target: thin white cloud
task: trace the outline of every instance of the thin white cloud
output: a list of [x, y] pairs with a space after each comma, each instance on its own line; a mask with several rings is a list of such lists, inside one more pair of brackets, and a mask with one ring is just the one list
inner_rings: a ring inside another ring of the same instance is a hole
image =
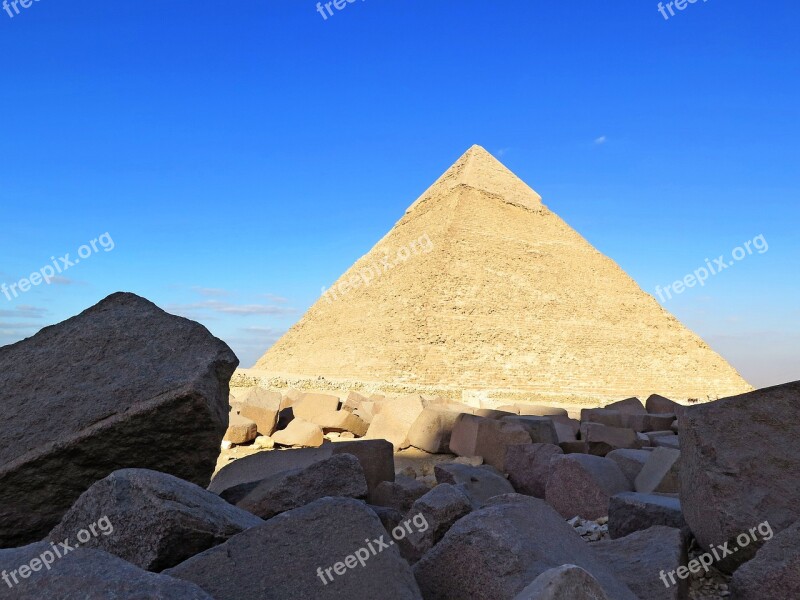
[[169, 312], [186, 316], [192, 315], [192, 318], [201, 313], [208, 312], [224, 314], [245, 316], [260, 315], [286, 315], [295, 313], [295, 309], [287, 307], [263, 304], [236, 304], [215, 300], [207, 300], [202, 302], [187, 304], [178, 304], [168, 305], [166, 309]]
[[202, 296], [207, 297], [224, 297], [232, 295], [229, 291], [219, 288], [209, 288], [198, 286], [193, 286], [192, 290]]
[[594, 142], [595, 145], [601, 145], [606, 143], [607, 139], [608, 138], [604, 135], [595, 139]]
[[0, 317], [11, 318], [28, 318], [26, 319], [35, 318], [33, 319], [41, 318], [47, 313], [47, 309], [30, 305], [20, 305], [12, 310], [0, 310]]

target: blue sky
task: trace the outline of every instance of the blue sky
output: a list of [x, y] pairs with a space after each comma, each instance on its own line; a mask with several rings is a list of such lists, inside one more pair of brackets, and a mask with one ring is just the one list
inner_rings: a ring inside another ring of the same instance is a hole
[[800, 195], [800, 3], [787, 0], [758, 4], [736, 0], [697, 2], [665, 21], [654, 2], [511, 2], [367, 0], [350, 4], [324, 21], [311, 0], [109, 2], [40, 0], [11, 18], [0, 10], [0, 137], [1, 281], [10, 284], [108, 231], [115, 249], [94, 253], [50, 285], [40, 285], [10, 301], [0, 294], [0, 344], [13, 342], [76, 313], [118, 289], [142, 294], [165, 308], [198, 319], [230, 344], [247, 367], [358, 257], [365, 253], [399, 218], [416, 197], [472, 144], [485, 146], [541, 194], [546, 204], [652, 293], [761, 234], [770, 246], [664, 304], [726, 357], [756, 386], [799, 379], [800, 316], [798, 279]]

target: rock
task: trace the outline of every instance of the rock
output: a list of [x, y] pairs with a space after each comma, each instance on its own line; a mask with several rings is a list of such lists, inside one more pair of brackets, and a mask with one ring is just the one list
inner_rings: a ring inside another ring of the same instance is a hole
[[369, 508], [378, 516], [386, 531], [389, 535], [403, 520], [404, 514], [394, 508], [374, 505], [369, 505]]
[[274, 448], [275, 444], [274, 440], [268, 436], [258, 436], [254, 441], [253, 447], [259, 449], [270, 449]]
[[271, 392], [258, 386], [247, 388], [237, 396], [238, 411], [240, 415], [255, 422], [257, 426], [258, 433], [264, 436], [271, 436], [276, 429], [282, 400], [281, 394], [277, 392]]
[[672, 449], [676, 451], [680, 451], [680, 438], [676, 435], [671, 436], [663, 436], [652, 439], [652, 443], [654, 447], [663, 447]]
[[514, 489], [501, 473], [491, 466], [485, 465], [477, 467], [452, 463], [450, 464], [437, 464], [434, 469], [437, 482], [441, 484], [446, 483], [454, 485], [459, 485], [469, 498], [473, 508], [477, 509], [490, 499], [496, 496], [513, 493]]
[[[660, 526], [655, 526], [643, 531], [638, 531], [618, 539], [600, 541], [592, 545], [599, 558], [608, 563], [619, 580], [623, 582], [640, 598], [650, 600], [683, 600], [688, 593], [689, 581], [676, 576], [674, 571], [688, 563], [683, 534], [679, 529]], [[672, 579], [668, 578], [671, 571]]]
[[250, 529], [168, 571], [168, 575], [196, 583], [217, 600], [276, 600], [301, 599], [330, 600], [348, 598], [388, 598], [400, 600], [421, 600], [419, 589], [409, 565], [401, 558], [396, 545], [391, 545], [380, 520], [365, 503], [345, 498], [323, 498], [305, 506], [274, 517], [261, 526]]
[[551, 508], [543, 501], [529, 496], [510, 494], [493, 499], [486, 507], [475, 511], [457, 521], [446, 534], [413, 568], [425, 600], [461, 600], [474, 598], [484, 600], [506, 600], [514, 597], [546, 570], [567, 563], [574, 563], [592, 574], [600, 583], [608, 596], [617, 600], [635, 600], [636, 596], [612, 574], [610, 568], [604, 564], [574, 530]]
[[422, 411], [412, 425], [408, 433], [408, 441], [410, 445], [430, 453], [448, 453], [451, 434], [456, 421], [461, 413], [437, 406], [431, 406]]
[[619, 410], [595, 408], [596, 409], [581, 409], [581, 423], [596, 423], [607, 426], [620, 428], [622, 425], [622, 414]]
[[653, 414], [673, 414], [680, 417], [687, 408], [687, 407], [662, 396], [653, 393], [646, 401], [646, 408], [648, 413]]
[[314, 417], [319, 414], [335, 411], [339, 409], [339, 398], [332, 395], [317, 393], [303, 393], [300, 397], [293, 402], [292, 407], [295, 419], [302, 419], [309, 422], [313, 422]]
[[732, 600], [746, 600], [758, 598], [767, 598], [771, 600], [797, 600], [800, 596], [800, 548], [797, 541], [800, 537], [800, 520], [773, 537], [768, 521], [760, 524], [756, 527], [756, 534], [762, 539], [767, 540], [752, 559], [736, 570], [731, 581]]
[[[8, 565], [9, 570], [14, 570], [19, 583], [14, 584], [11, 596], [5, 595], [6, 582], [0, 588], [0, 597], [18, 600], [110, 600], [168, 599], [173, 600], [215, 600], [195, 584], [161, 574], [149, 573], [111, 554], [98, 550], [79, 548], [70, 551], [61, 558], [56, 558], [49, 545], [45, 542], [43, 552], [50, 551], [49, 555], [36, 554], [24, 555], [24, 559]], [[32, 573], [28, 567], [28, 579], [19, 577], [21, 565], [38, 565], [38, 570]], [[52, 567], [43, 568], [43, 561], [49, 562], [53, 556]], [[35, 544], [19, 550], [26, 551], [42, 545]], [[6, 563], [0, 550], [0, 563], [5, 569]], [[10, 576], [8, 581], [15, 582]]]
[[332, 444], [328, 443], [318, 448], [312, 448], [277, 450], [269, 452], [262, 452], [239, 459], [225, 466], [216, 474], [207, 489], [219, 495], [234, 505], [259, 484], [259, 482], [274, 474], [291, 469], [302, 468], [332, 456]]
[[634, 483], [635, 491], [643, 493], [680, 493], [679, 469], [680, 451], [664, 447], [656, 447], [650, 454], [649, 458]]
[[565, 454], [583, 454], [587, 453], [587, 446], [585, 441], [581, 440], [572, 441], [560, 442], [559, 446]]
[[350, 454], [356, 457], [359, 461], [363, 470], [368, 489], [368, 497], [371, 501], [378, 485], [384, 481], [395, 482], [395, 468], [393, 447], [387, 440], [357, 440], [359, 441], [339, 442], [333, 445], [332, 452], [333, 456], [340, 453]]
[[342, 404], [342, 409], [351, 412], [353, 412], [360, 407], [363, 403], [368, 402], [368, 398], [359, 393], [354, 391], [350, 391]]
[[234, 444], [244, 444], [253, 441], [257, 436], [257, 427], [256, 422], [238, 415], [235, 407], [229, 416], [229, 424], [224, 437], [224, 441], [228, 441]]
[[479, 457], [455, 457], [452, 461], [452, 463], [473, 466], [477, 467], [483, 465], [483, 458], [478, 456]]
[[321, 446], [324, 440], [322, 429], [317, 425], [295, 417], [288, 425], [285, 429], [276, 432], [272, 437], [275, 443], [286, 446], [317, 447]]
[[262, 481], [241, 500], [237, 503], [238, 507], [267, 520], [278, 514], [303, 506], [325, 496], [338, 497], [366, 498], [368, 491], [363, 469], [355, 456], [348, 454], [338, 454], [307, 467], [276, 474]]
[[610, 537], [614, 539], [626, 536], [634, 532], [658, 525], [681, 529], [688, 532], [681, 508], [680, 500], [675, 497], [653, 494], [645, 494], [633, 492], [627, 492], [613, 496], [610, 501], [608, 514], [609, 518], [608, 529]]
[[549, 417], [533, 416], [513, 416], [509, 417], [503, 417], [503, 421], [519, 424], [529, 433], [532, 443], [538, 443], [557, 444], [559, 440], [553, 420]]
[[381, 408], [380, 412], [374, 416], [367, 432], [366, 437], [370, 439], [385, 439], [393, 444], [395, 451], [408, 446], [408, 435], [411, 428], [428, 403], [419, 395], [411, 395], [385, 402]]
[[639, 399], [635, 397], [632, 397], [627, 399], [611, 403], [604, 408], [606, 409], [615, 410], [623, 414], [645, 414], [648, 412], [645, 407]]
[[196, 322], [167, 314], [152, 303], [130, 293], [116, 293], [75, 317], [44, 329], [31, 338], [0, 348], [0, 386], [4, 418], [0, 422], [0, 547], [15, 546], [42, 539], [89, 486], [118, 469], [133, 467], [162, 471], [205, 487], [216, 465], [228, 420], [229, 379], [239, 362], [229, 347]]
[[314, 423], [320, 426], [324, 432], [339, 432], [348, 431], [358, 436], [364, 436], [368, 429], [368, 424], [356, 415], [345, 410], [337, 410], [335, 411], [322, 411], [313, 416], [310, 422]]
[[[80, 546], [109, 552], [145, 570], [157, 572], [176, 565], [190, 557], [218, 544], [248, 528], [261, 524], [262, 520], [229, 504], [211, 492], [167, 474], [141, 469], [118, 470], [85, 491], [49, 535], [48, 540], [75, 540], [79, 531], [96, 522], [100, 533]], [[102, 515], [101, 522], [97, 522], [98, 515]]]
[[626, 448], [637, 448], [639, 444], [636, 434], [633, 430], [629, 429], [608, 426], [596, 423], [586, 422], [581, 425], [581, 438], [586, 444], [588, 453], [597, 456], [605, 456], [610, 452], [614, 450]]
[[408, 512], [415, 501], [428, 492], [429, 488], [425, 484], [404, 475], [397, 475], [394, 481], [385, 481], [378, 484], [371, 498], [371, 504], [392, 508], [403, 513]]
[[552, 458], [550, 475], [546, 487], [546, 501], [565, 518], [579, 516], [588, 519], [595, 519], [609, 514], [609, 501], [613, 495], [633, 489], [628, 480], [614, 461], [606, 458], [590, 455], [571, 454], [562, 456], [556, 455]]
[[622, 427], [631, 429], [638, 433], [660, 430], [671, 429], [672, 425], [676, 417], [672, 414], [629, 414], [623, 413], [621, 419], [622, 423]]
[[559, 415], [549, 417], [552, 421], [557, 437], [559, 443], [576, 441], [580, 430], [580, 423], [578, 420]]
[[547, 570], [540, 575], [535, 580], [514, 598], [514, 600], [610, 600], [603, 590], [600, 584], [585, 570], [575, 565], [567, 564]]
[[560, 416], [567, 417], [567, 412], [565, 409], [542, 405], [521, 403], [516, 403], [518, 404], [499, 406], [498, 411], [505, 411], [524, 416]]
[[527, 428], [518, 423], [465, 414], [461, 414], [457, 419], [452, 432], [450, 443], [450, 450], [460, 456], [482, 456], [485, 463], [489, 464], [500, 470], [504, 469], [505, 450], [510, 445], [531, 443], [531, 438]]
[[[800, 403], [800, 382], [794, 382], [688, 408], [680, 419], [682, 447], [681, 466], [681, 500], [687, 522], [703, 549], [729, 540], [735, 547], [735, 537], [762, 522], [768, 521], [777, 533], [800, 519], [800, 421], [797, 416]], [[722, 570], [729, 570], [753, 557], [762, 542], [756, 542], [719, 562]]]
[[635, 485], [635, 481], [647, 461], [650, 457], [651, 451], [646, 450], [628, 449], [618, 449], [611, 452], [605, 457], [615, 461], [633, 487]]
[[435, 487], [415, 501], [405, 518], [418, 519], [413, 523], [424, 523], [424, 528], [416, 528], [404, 538], [400, 545], [401, 554], [412, 564], [418, 560], [439, 541], [456, 521], [471, 512], [472, 508], [470, 500], [461, 488], [449, 484], [442, 484]]
[[517, 492], [545, 499], [546, 486], [550, 470], [550, 463], [553, 456], [563, 454], [561, 448], [553, 444], [536, 444], [515, 445], [507, 447], [505, 462], [505, 469], [509, 476], [509, 480]]

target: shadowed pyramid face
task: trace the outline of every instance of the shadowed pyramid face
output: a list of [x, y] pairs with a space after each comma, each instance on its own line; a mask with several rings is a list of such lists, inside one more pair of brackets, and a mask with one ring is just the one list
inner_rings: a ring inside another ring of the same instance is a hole
[[542, 204], [541, 197], [481, 147], [473, 146], [408, 209], [403, 217], [369, 253], [358, 260], [306, 314], [257, 362], [256, 369], [310, 378], [321, 376], [349, 380], [457, 390], [512, 391], [556, 402], [582, 402], [656, 393], [676, 398], [727, 396], [753, 389], [723, 359], [667, 312], [616, 265]]

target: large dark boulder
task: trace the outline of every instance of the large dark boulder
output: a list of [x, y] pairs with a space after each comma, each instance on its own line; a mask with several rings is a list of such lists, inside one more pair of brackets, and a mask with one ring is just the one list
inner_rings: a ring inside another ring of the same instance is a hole
[[445, 535], [413, 568], [425, 600], [508, 600], [516, 596], [541, 574], [550, 569], [565, 564], [572, 564], [582, 567], [598, 581], [609, 598], [616, 600], [637, 600], [630, 589], [616, 577], [611, 567], [586, 544], [570, 525], [543, 500], [518, 494], [509, 494], [493, 498], [484, 507], [458, 520]]
[[347, 498], [323, 498], [305, 506], [279, 515], [230, 539], [226, 543], [204, 552], [169, 570], [165, 574], [196, 583], [217, 600], [372, 599], [421, 600], [419, 589], [409, 566], [401, 556], [396, 545], [374, 512], [363, 502]]
[[[196, 584], [164, 575], [147, 572], [111, 554], [98, 550], [78, 548], [58, 559], [47, 542], [12, 550], [0, 550], [0, 566], [11, 584], [11, 590], [5, 581], [0, 581], [0, 600], [215, 600]], [[25, 579], [19, 573], [24, 565], [28, 569], [23, 572]], [[49, 568], [44, 568], [44, 560], [49, 564]], [[13, 569], [14, 577], [10, 576]]]
[[774, 537], [768, 523], [762, 523], [755, 531], [756, 536], [766, 541], [753, 559], [737, 569], [731, 581], [732, 594], [733, 600], [750, 600], [756, 598], [769, 598], [769, 600], [797, 600], [800, 596], [800, 543], [800, 520]]
[[165, 472], [205, 487], [211, 478], [228, 421], [229, 380], [239, 361], [227, 345], [211, 335], [205, 327], [187, 319], [167, 314], [149, 301], [129, 293], [116, 293], [75, 317], [41, 331], [33, 337], [0, 349], [0, 440], [0, 547], [16, 546], [43, 538], [75, 501], [94, 482], [121, 468], [146, 468]]
[[[767, 520], [777, 534], [800, 518], [800, 394], [800, 381], [748, 393], [706, 404], [688, 408], [680, 418], [681, 444], [681, 503], [686, 521], [702, 547], [709, 551], [711, 546], [729, 542], [731, 549], [739, 546], [735, 538]], [[730, 571], [753, 557], [761, 544], [759, 540], [728, 555], [719, 564], [720, 568]]]
[[90, 487], [77, 501], [46, 539], [53, 540], [76, 539], [77, 533], [102, 518], [98, 534], [80, 546], [107, 551], [145, 570], [157, 572], [176, 565], [197, 554], [221, 543], [246, 529], [263, 523], [262, 519], [231, 505], [215, 494], [193, 484], [163, 473], [140, 469], [128, 469], [115, 472]]

